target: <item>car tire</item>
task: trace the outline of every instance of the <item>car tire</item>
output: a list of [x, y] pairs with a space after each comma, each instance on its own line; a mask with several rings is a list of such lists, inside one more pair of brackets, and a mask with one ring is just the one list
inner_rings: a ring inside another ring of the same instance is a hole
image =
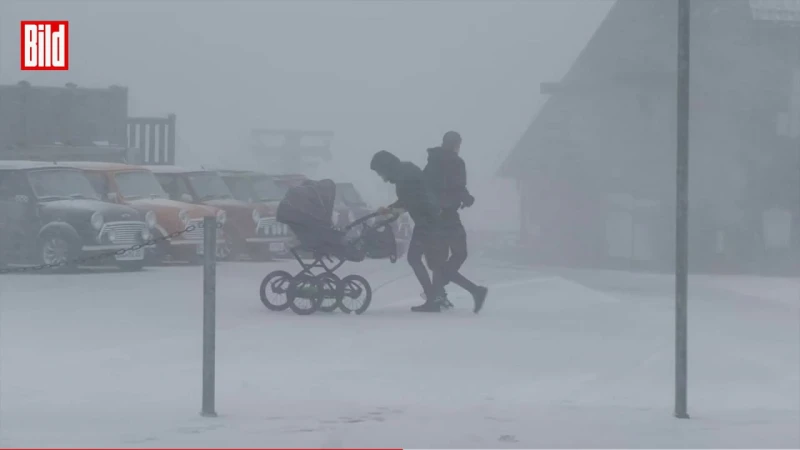
[[218, 244], [217, 255], [218, 259], [222, 261], [238, 261], [245, 252], [246, 250], [246, 242], [233, 233], [230, 233], [225, 236], [225, 242], [221, 244]]
[[144, 260], [139, 261], [117, 261], [116, 264], [119, 269], [125, 272], [133, 272], [140, 271], [144, 268], [145, 264], [146, 264]]
[[[58, 261], [66, 259], [68, 261], [76, 259], [80, 253], [78, 243], [73, 239], [63, 233], [55, 232], [51, 232], [42, 236], [39, 240], [37, 258], [37, 264], [52, 264]], [[45, 269], [45, 271], [56, 273], [63, 273], [72, 272], [77, 269], [78, 264], [73, 262], [56, 267]]]
[[267, 249], [259, 247], [249, 249], [248, 253], [251, 259], [254, 261], [264, 262], [271, 261], [275, 259], [275, 255]]

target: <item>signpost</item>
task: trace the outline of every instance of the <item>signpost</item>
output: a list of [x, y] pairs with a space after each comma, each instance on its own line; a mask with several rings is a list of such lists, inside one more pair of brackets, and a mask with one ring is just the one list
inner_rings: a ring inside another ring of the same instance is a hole
[[689, 418], [687, 411], [687, 354], [688, 310], [688, 200], [689, 139], [690, 41], [690, 0], [679, 0], [678, 7], [677, 116], [676, 228], [675, 275], [675, 398], [674, 413], [675, 417], [685, 419]]
[[203, 347], [202, 370], [202, 406], [201, 415], [205, 417], [217, 417], [215, 409], [215, 355], [216, 299], [216, 248], [217, 222], [214, 216], [204, 218], [203, 224], [204, 234], [204, 261], [203, 284]]

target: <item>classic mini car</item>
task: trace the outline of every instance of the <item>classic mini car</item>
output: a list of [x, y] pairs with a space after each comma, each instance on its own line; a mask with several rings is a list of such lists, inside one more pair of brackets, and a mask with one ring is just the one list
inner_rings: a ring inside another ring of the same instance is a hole
[[[216, 215], [221, 222], [225, 220], [223, 211], [213, 207], [177, 201], [170, 199], [152, 172], [144, 167], [113, 163], [95, 162], [68, 162], [62, 164], [81, 169], [101, 197], [109, 202], [131, 206], [149, 217], [155, 237], [164, 237], [185, 229], [191, 225], [195, 225], [194, 229], [167, 240], [159, 240], [154, 246], [148, 247], [147, 260], [152, 263], [158, 263], [166, 261], [185, 261], [195, 265], [202, 262], [204, 248], [202, 222], [204, 217]], [[217, 233], [218, 255], [224, 242], [224, 234]]]
[[278, 204], [286, 193], [286, 188], [278, 185], [267, 175], [259, 172], [239, 170], [219, 170], [219, 174], [230, 190], [235, 199], [250, 203], [254, 210], [252, 219], [256, 228], [255, 232], [256, 236], [253, 240], [259, 240], [268, 244], [267, 252], [272, 255], [285, 255], [288, 251], [287, 245], [291, 242], [292, 236], [287, 226], [276, 221], [276, 213]]
[[352, 183], [336, 183], [336, 193], [334, 205], [334, 213], [333, 222], [336, 227], [343, 227], [361, 217], [369, 214], [374, 211], [363, 199]]
[[268, 174], [267, 177], [271, 179], [281, 190], [282, 194], [281, 199], [289, 188], [300, 185], [308, 179], [305, 175], [299, 174]]
[[235, 199], [229, 188], [217, 172], [199, 169], [197, 170], [167, 165], [147, 167], [153, 172], [170, 199], [215, 207], [224, 211], [219, 220], [224, 223], [223, 227], [225, 242], [219, 246], [218, 255], [221, 259], [237, 259], [244, 254], [256, 259], [269, 258], [269, 243], [256, 233], [257, 226], [253, 218], [259, 213], [250, 203]]
[[[0, 264], [62, 264], [52, 270], [71, 270], [78, 264], [68, 263], [77, 258], [93, 256], [99, 253], [111, 253], [144, 243], [152, 238], [151, 230], [146, 221], [153, 225], [153, 214], [143, 214], [131, 207], [103, 202], [81, 170], [54, 163], [23, 161], [0, 161]], [[144, 248], [109, 257], [123, 270], [140, 270], [144, 264]]]

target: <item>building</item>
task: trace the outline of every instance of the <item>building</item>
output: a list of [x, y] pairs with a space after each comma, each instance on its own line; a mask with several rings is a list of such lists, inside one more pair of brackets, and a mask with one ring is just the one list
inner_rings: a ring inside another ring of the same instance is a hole
[[[501, 176], [516, 178], [521, 200], [520, 242], [529, 258], [543, 262], [577, 265], [672, 270], [674, 259], [675, 226], [677, 2], [658, 0], [618, 0], [561, 82], [542, 84], [542, 91], [551, 95], [501, 168]], [[767, 272], [800, 270], [800, 26], [800, 0], [692, 0], [690, 159], [690, 270]]]

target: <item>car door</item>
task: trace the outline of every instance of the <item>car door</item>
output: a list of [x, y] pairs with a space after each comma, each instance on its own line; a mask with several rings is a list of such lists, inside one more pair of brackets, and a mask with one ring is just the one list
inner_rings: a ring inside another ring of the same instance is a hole
[[17, 262], [24, 262], [25, 255], [31, 250], [30, 246], [35, 244], [35, 237], [40, 227], [35, 213], [35, 201], [32, 193], [27, 188], [23, 172], [3, 171], [0, 174], [0, 248], [2, 252], [2, 262], [6, 263]]

